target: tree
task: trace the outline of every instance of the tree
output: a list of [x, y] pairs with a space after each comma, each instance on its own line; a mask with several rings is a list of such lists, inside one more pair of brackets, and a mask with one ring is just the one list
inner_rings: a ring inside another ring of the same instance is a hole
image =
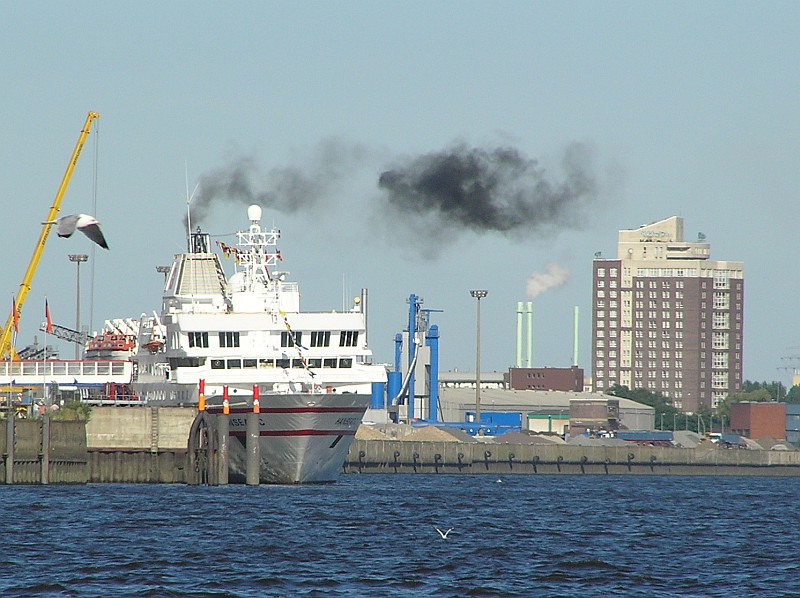
[[670, 399], [659, 392], [654, 392], [644, 389], [630, 389], [626, 386], [615, 384], [605, 392], [610, 395], [631, 400], [653, 407], [655, 411], [655, 423], [657, 427], [661, 426], [663, 421], [664, 429], [674, 429], [678, 419], [677, 416], [682, 413], [672, 405]]
[[785, 402], [789, 404], [800, 404], [800, 386], [792, 386], [789, 390], [785, 397]]
[[717, 408], [717, 414], [726, 418], [730, 419], [730, 411], [732, 403], [745, 402], [769, 402], [775, 400], [766, 388], [760, 387], [749, 391], [730, 394], [720, 402]]
[[777, 381], [769, 382], [764, 381], [760, 382], [756, 382], [747, 380], [742, 383], [742, 393], [750, 393], [759, 390], [765, 390], [771, 398], [767, 400], [782, 402], [787, 394], [786, 387], [780, 382]]

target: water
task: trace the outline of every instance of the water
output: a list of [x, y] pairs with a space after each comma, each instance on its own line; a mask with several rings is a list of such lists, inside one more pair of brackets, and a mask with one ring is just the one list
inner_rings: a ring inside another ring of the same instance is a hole
[[[800, 478], [577, 476], [490, 476], [345, 475], [334, 486], [197, 487], [158, 485], [20, 486], [0, 487], [0, 596], [582, 596], [589, 595], [662, 596], [799, 595], [800, 549], [796, 535]], [[455, 528], [444, 541], [434, 528]]]

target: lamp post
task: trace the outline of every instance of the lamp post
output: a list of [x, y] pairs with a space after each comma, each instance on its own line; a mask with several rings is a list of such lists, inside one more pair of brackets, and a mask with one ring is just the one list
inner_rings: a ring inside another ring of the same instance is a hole
[[477, 306], [476, 327], [476, 395], [475, 416], [478, 430], [480, 430], [481, 415], [480, 392], [480, 372], [481, 368], [480, 361], [480, 300], [488, 295], [488, 290], [471, 290], [470, 295], [476, 299]]
[[170, 266], [165, 266], [161, 265], [163, 266], [158, 266], [156, 267], [156, 271], [164, 275], [164, 283], [166, 286], [167, 276], [170, 270]]
[[[88, 255], [84, 254], [68, 254], [69, 261], [76, 263], [76, 323], [75, 327], [77, 332], [80, 334], [80, 265], [88, 260]], [[80, 344], [76, 339], [75, 346], [75, 360], [80, 359]]]

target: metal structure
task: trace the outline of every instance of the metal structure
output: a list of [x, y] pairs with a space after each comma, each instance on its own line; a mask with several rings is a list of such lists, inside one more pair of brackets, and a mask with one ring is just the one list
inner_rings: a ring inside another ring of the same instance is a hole
[[[76, 318], [75, 331], [81, 331], [80, 320], [80, 300], [81, 296], [80, 289], [80, 265], [88, 260], [88, 255], [84, 254], [70, 254], [68, 257], [70, 261], [76, 263]], [[77, 361], [80, 357], [80, 346], [86, 342], [81, 342], [75, 341], [75, 358]]]
[[[32, 281], [42, 255], [51, 227], [51, 223], [55, 221], [63, 198], [80, 154], [87, 138], [94, 120], [100, 116], [94, 112], [89, 112], [56, 195], [53, 203], [44, 222], [49, 224], [43, 224], [41, 232], [22, 282], [19, 288], [15, 301], [16, 309], [20, 315], [31, 286]], [[10, 313], [0, 338], [0, 359], [12, 359], [15, 355], [11, 344], [14, 315]]]
[[[80, 331], [73, 330], [56, 324], [52, 324], [52, 330], [48, 333], [60, 339], [73, 343], [78, 347], [84, 346], [92, 337]], [[43, 322], [38, 329], [46, 333], [47, 329], [46, 322]]]
[[476, 299], [477, 305], [476, 328], [476, 401], [475, 416], [476, 424], [480, 427], [481, 419], [480, 388], [481, 353], [480, 346], [480, 300], [488, 295], [488, 290], [471, 290], [470, 295]]

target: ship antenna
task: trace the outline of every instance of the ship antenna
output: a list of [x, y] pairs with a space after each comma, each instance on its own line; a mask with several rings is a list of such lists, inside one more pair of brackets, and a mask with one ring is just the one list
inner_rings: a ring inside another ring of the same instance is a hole
[[199, 186], [199, 180], [190, 196], [189, 194], [188, 171], [188, 165], [185, 165], [185, 179], [186, 189], [187, 229], [187, 248], [190, 253], [192, 249], [191, 244], [191, 230], [190, 203], [191, 203]]

